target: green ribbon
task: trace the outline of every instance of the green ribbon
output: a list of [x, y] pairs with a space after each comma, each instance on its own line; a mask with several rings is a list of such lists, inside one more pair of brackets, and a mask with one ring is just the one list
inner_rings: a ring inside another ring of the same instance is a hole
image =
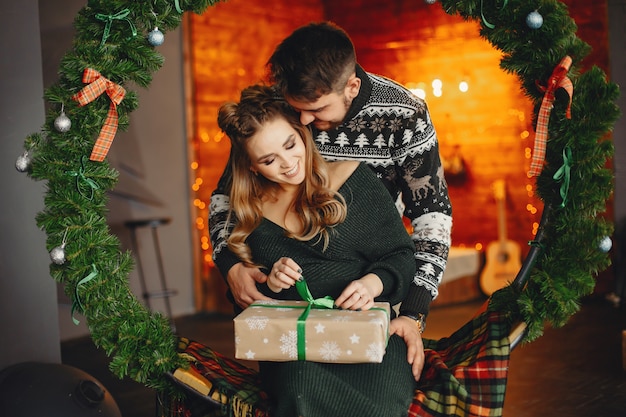
[[305, 360], [306, 356], [306, 346], [305, 323], [312, 308], [323, 309], [334, 309], [334, 300], [329, 295], [321, 298], [315, 299], [312, 296], [304, 278], [303, 278], [295, 283], [297, 292], [304, 301], [309, 302], [303, 313], [298, 317], [297, 324], [297, 344], [298, 360]]
[[180, 5], [179, 0], [175, 0], [175, 7], [177, 12], [181, 14], [183, 13], [183, 11]]
[[571, 168], [572, 152], [570, 147], [566, 146], [563, 150], [563, 165], [557, 170], [553, 176], [554, 181], [562, 181], [560, 189], [560, 195], [562, 199], [560, 206], [561, 208], [565, 207], [567, 199], [571, 176]]
[[[92, 200], [95, 190], [99, 189], [98, 184], [93, 180], [89, 178], [85, 175], [85, 158], [84, 155], [81, 159], [81, 165], [78, 171], [67, 171], [68, 175], [76, 177], [76, 186], [78, 191], [81, 195], [89, 200]], [[88, 197], [83, 191], [81, 185], [81, 181], [85, 183], [90, 189], [91, 193]]]
[[74, 317], [74, 313], [78, 308], [81, 311], [85, 311], [80, 300], [79, 293], [79, 289], [81, 286], [95, 278], [97, 276], [98, 272], [94, 264], [92, 264], [92, 272], [88, 275], [80, 280], [76, 286], [74, 293], [74, 300], [72, 304], [71, 310], [71, 314], [72, 320], [75, 325], [79, 325], [80, 321]]
[[[492, 24], [487, 21], [484, 15], [483, 10], [483, 0], [481, 0], [480, 7], [480, 11], [482, 20], [485, 26], [490, 29], [494, 29], [495, 27], [496, 26]], [[508, 2], [508, 0], [504, 0], [502, 8], [503, 9], [507, 6]]]
[[128, 17], [130, 13], [130, 9], [124, 9], [117, 13], [112, 15], [108, 15], [99, 13], [95, 16], [98, 20], [106, 22], [100, 46], [101, 47], [105, 44], [110, 34], [111, 27], [114, 20], [126, 20], [131, 28], [132, 34], [133, 37], [137, 35], [137, 30], [134, 24]]

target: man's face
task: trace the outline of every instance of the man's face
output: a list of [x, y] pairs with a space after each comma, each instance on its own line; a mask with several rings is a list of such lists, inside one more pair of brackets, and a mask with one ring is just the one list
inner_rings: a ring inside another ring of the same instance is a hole
[[318, 130], [329, 130], [334, 128], [341, 124], [344, 120], [352, 100], [348, 99], [345, 94], [340, 94], [336, 92], [323, 95], [313, 102], [305, 101], [301, 101], [291, 98], [286, 98], [287, 102], [297, 111], [300, 113], [300, 120], [303, 125], [308, 125], [312, 123]]
[[300, 113], [300, 120], [303, 125], [308, 125], [312, 123], [318, 130], [330, 130], [340, 125], [344, 120], [352, 102], [359, 92], [361, 84], [361, 80], [353, 73], [348, 79], [343, 90], [339, 92], [335, 91], [321, 96], [315, 101], [303, 101], [290, 97], [286, 97], [287, 102], [297, 111]]

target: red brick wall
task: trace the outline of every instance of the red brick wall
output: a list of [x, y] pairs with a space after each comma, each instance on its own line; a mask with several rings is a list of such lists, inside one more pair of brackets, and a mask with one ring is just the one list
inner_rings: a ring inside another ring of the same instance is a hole
[[[442, 155], [448, 159], [459, 151], [467, 165], [466, 177], [462, 179], [449, 175], [450, 191], [454, 213], [453, 244], [467, 246], [484, 245], [497, 238], [496, 208], [492, 186], [494, 180], [503, 179], [507, 182], [507, 223], [508, 237], [519, 242], [525, 250], [541, 213], [533, 214], [535, 208], [541, 210], [541, 202], [532, 196], [534, 182], [526, 177], [529, 164], [529, 150], [533, 145], [532, 106], [520, 91], [517, 78], [498, 69], [500, 54], [478, 36], [478, 23], [465, 21], [460, 17], [447, 15], [437, 3], [429, 5], [422, 1], [380, 1], [368, 0], [340, 2], [325, 0], [326, 15], [349, 32], [357, 48], [358, 59], [367, 70], [387, 76], [405, 84], [423, 82], [428, 86], [434, 77], [444, 80], [443, 97], [426, 97], [439, 137]], [[578, 36], [592, 45], [592, 51], [585, 61], [585, 66], [596, 65], [608, 69], [607, 1], [591, 2], [580, 0], [566, 0], [570, 14], [578, 25]], [[459, 80], [469, 81], [469, 91], [462, 95], [455, 87]]]
[[[533, 140], [530, 104], [521, 93], [516, 78], [499, 70], [499, 53], [478, 36], [478, 23], [464, 21], [459, 17], [446, 15], [438, 4], [428, 5], [423, 0], [303, 0], [296, 2], [285, 0], [260, 1], [248, 0], [230, 0], [210, 8], [204, 15], [191, 17], [185, 26], [188, 32], [188, 50], [193, 96], [189, 110], [192, 115], [192, 151], [198, 164], [195, 183], [196, 195], [199, 263], [203, 265], [197, 278], [198, 309], [230, 311], [230, 305], [223, 302], [223, 283], [211, 266], [207, 232], [207, 204], [228, 156], [229, 145], [220, 134], [216, 122], [217, 109], [223, 101], [236, 99], [242, 88], [263, 78], [265, 64], [275, 45], [299, 25], [327, 18], [345, 28], [354, 40], [359, 60], [366, 70], [387, 76], [407, 85], [423, 83], [428, 87], [434, 77], [444, 81], [443, 97], [426, 96], [439, 137], [442, 155], [449, 162], [456, 152], [462, 157], [466, 167], [465, 176], [448, 176], [454, 212], [453, 244], [466, 246], [485, 245], [497, 238], [497, 213], [492, 184], [500, 178], [506, 181], [507, 235], [521, 245], [525, 252], [540, 214], [531, 210], [541, 208], [541, 204], [533, 195], [533, 182], [526, 177]], [[583, 0], [565, 0], [579, 28], [578, 35], [594, 47], [584, 64], [608, 69], [607, 1], [591, 2]], [[463, 94], [456, 87], [459, 81], [468, 81], [469, 91]]]

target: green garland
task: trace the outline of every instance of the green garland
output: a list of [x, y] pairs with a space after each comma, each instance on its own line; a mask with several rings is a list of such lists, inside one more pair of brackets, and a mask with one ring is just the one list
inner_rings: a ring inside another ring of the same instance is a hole
[[[59, 68], [59, 80], [44, 93], [49, 106], [44, 127], [25, 139], [25, 153], [30, 159], [25, 169], [34, 180], [47, 180], [44, 210], [37, 215], [37, 223], [47, 234], [47, 248], [57, 255], [50, 267], [52, 278], [62, 283], [76, 310], [86, 318], [94, 343], [111, 357], [110, 370], [120, 378], [127, 376], [159, 391], [172, 389], [164, 374], [187, 364], [176, 352], [176, 339], [170, 329], [168, 320], [158, 313], [150, 313], [129, 290], [128, 276], [133, 267], [131, 253], [121, 251], [119, 239], [111, 234], [106, 221], [107, 190], [114, 188], [119, 173], [106, 163], [87, 160], [109, 110], [111, 100], [104, 94], [82, 108], [71, 97], [85, 86], [81, 78], [86, 67], [95, 69], [112, 82], [121, 86], [131, 82], [143, 87], [149, 86], [153, 72], [161, 67], [163, 59], [145, 37], [156, 27], [165, 32], [178, 26], [185, 10], [201, 14], [218, 0], [90, 0], [75, 19], [76, 35], [72, 49], [64, 57]], [[511, 286], [497, 294], [500, 306], [521, 315], [530, 326], [529, 340], [540, 335], [546, 322], [561, 326], [577, 310], [580, 297], [593, 291], [595, 274], [609, 265], [608, 254], [597, 249], [601, 238], [612, 235], [612, 224], [597, 215], [604, 210], [612, 189], [612, 172], [605, 166], [613, 151], [611, 142], [603, 139], [619, 115], [614, 103], [619, 91], [597, 67], [578, 75], [577, 66], [590, 48], [575, 36], [576, 27], [563, 4], [555, 0], [459, 1], [441, 0], [445, 12], [482, 21], [481, 35], [505, 55], [500, 64], [504, 70], [518, 75], [525, 94], [538, 106], [544, 96], [535, 83], [545, 83], [562, 56], [570, 55], [575, 61], [569, 75], [575, 85], [571, 121], [564, 117], [565, 100], [557, 98], [550, 122], [546, 167], [537, 180], [538, 193], [545, 204], [556, 208], [546, 227], [541, 255], [521, 296]], [[564, 148], [571, 149], [570, 179], [566, 202], [562, 208], [561, 184], [552, 178], [562, 164]], [[138, 107], [137, 93], [129, 91], [117, 107], [120, 130], [128, 127], [130, 113]], [[545, 20], [542, 27], [533, 31], [525, 23], [526, 15], [538, 9]], [[68, 131], [56, 130], [55, 121], [64, 111], [72, 122]]]

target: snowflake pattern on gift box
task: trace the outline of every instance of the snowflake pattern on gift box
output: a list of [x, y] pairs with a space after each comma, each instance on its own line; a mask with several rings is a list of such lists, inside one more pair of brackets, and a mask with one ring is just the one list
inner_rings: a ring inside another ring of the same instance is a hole
[[377, 326], [383, 327], [385, 324], [385, 322], [379, 317], [378, 317], [371, 319], [369, 322], [376, 325]]
[[385, 351], [384, 347], [379, 344], [373, 343], [369, 345], [367, 351], [366, 349], [366, 354], [368, 358], [371, 362], [381, 362], [384, 355]]
[[319, 353], [324, 360], [330, 362], [336, 361], [341, 357], [342, 352], [339, 346], [336, 342], [332, 341], [324, 341], [320, 349]]
[[279, 340], [281, 344], [280, 349], [282, 354], [286, 354], [290, 359], [297, 359], [298, 355], [297, 348], [297, 331], [290, 331], [287, 333], [282, 334]]
[[266, 327], [269, 320], [268, 317], [264, 316], [251, 316], [251, 317], [245, 319], [246, 324], [250, 330], [264, 330]]
[[349, 316], [345, 315], [336, 315], [331, 317], [332, 321], [337, 322], [347, 322], [351, 321], [351, 318]]

